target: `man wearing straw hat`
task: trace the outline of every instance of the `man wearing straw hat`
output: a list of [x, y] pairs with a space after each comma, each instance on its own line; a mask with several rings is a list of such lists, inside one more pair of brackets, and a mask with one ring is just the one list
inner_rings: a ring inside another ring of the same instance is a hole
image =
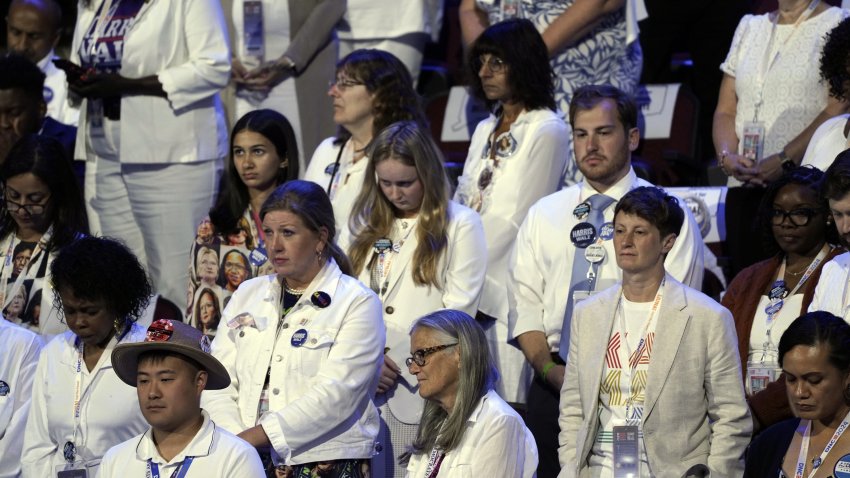
[[265, 477], [258, 454], [248, 443], [217, 426], [200, 407], [200, 397], [203, 389], [220, 390], [230, 385], [230, 377], [222, 364], [209, 353], [209, 339], [198, 330], [181, 322], [166, 320], [157, 320], [149, 327], [145, 341], [116, 346], [112, 354], [112, 362], [116, 373], [121, 380], [137, 389], [141, 411], [151, 427], [148, 431], [110, 449], [103, 458], [99, 474], [102, 478], [133, 476], [191, 478], [216, 476], [239, 477]]

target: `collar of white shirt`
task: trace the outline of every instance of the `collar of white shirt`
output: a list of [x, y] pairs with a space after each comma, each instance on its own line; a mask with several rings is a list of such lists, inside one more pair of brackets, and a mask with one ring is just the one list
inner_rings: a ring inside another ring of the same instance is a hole
[[[628, 173], [622, 178], [604, 192], [601, 193], [612, 198], [616, 201], [618, 201], [626, 194], [637, 186], [638, 179], [632, 167], [630, 166]], [[600, 192], [596, 190], [586, 181], [581, 181], [581, 186], [580, 201], [584, 201], [594, 194], [599, 194]]]
[[208, 456], [212, 449], [216, 426], [205, 410], [201, 410], [204, 420], [202, 426], [187, 446], [169, 462], [163, 459], [159, 453], [153, 440], [151, 427], [143, 434], [136, 448], [136, 456], [138, 460], [146, 462], [150, 459], [154, 462], [161, 465], [169, 465], [183, 462], [188, 456], [195, 457]]

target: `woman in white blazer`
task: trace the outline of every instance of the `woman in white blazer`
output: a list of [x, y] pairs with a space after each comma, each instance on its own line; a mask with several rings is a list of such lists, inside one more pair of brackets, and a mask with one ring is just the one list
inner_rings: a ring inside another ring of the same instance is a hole
[[562, 467], [559, 477], [612, 476], [615, 469], [637, 477], [671, 477], [743, 476], [743, 456], [750, 439], [752, 423], [744, 394], [735, 329], [731, 313], [708, 297], [676, 281], [664, 270], [664, 258], [673, 246], [685, 217], [675, 198], [654, 187], [638, 187], [627, 194], [616, 204], [613, 241], [617, 263], [624, 273], [622, 282], [578, 303], [571, 323], [570, 346], [560, 401], [559, 461]]
[[70, 89], [85, 99], [81, 103], [75, 158], [86, 159], [85, 197], [93, 233], [122, 238], [148, 268], [157, 291], [176, 304], [185, 302], [188, 271], [185, 265], [185, 246], [194, 238], [191, 225], [198, 224], [212, 205], [227, 147], [227, 132], [223, 109], [218, 93], [230, 79], [230, 52], [222, 6], [219, 0], [152, 1], [148, 0], [79, 0], [71, 58], [87, 70], [82, 76], [68, 74]]
[[476, 126], [454, 200], [479, 212], [486, 236], [488, 253], [487, 273], [479, 307], [479, 320], [483, 319], [491, 350], [499, 366], [501, 377], [495, 388], [507, 402], [524, 403], [532, 371], [520, 349], [508, 343], [508, 260], [519, 229], [530, 207], [541, 198], [557, 191], [570, 154], [570, 129], [556, 110], [552, 72], [543, 39], [529, 20], [512, 19], [490, 26], [476, 40], [470, 49], [467, 62], [469, 76], [475, 79], [470, 88], [472, 94], [487, 104], [493, 113]]
[[486, 244], [480, 220], [472, 210], [448, 200], [449, 188], [439, 149], [425, 130], [411, 122], [399, 122], [386, 127], [373, 141], [362, 190], [354, 206], [350, 227], [354, 234], [349, 252], [355, 273], [381, 297], [387, 333], [387, 347], [378, 388], [378, 401], [383, 417], [384, 453], [380, 456], [387, 469], [375, 467], [388, 477], [403, 476], [405, 470], [398, 465], [398, 457], [413, 440], [423, 407], [414, 376], [400, 366], [408, 353], [408, 333], [413, 322], [421, 316], [442, 308], [458, 309], [472, 315], [476, 312], [487, 261]]
[[307, 181], [293, 180], [277, 188], [266, 201], [260, 211], [269, 257], [276, 274], [256, 278], [243, 282], [231, 297], [212, 345], [211, 352], [228, 370], [232, 382], [225, 390], [204, 392], [201, 403], [216, 423], [261, 449], [271, 449], [271, 458], [286, 476], [314, 476], [318, 467], [331, 466], [334, 471], [328, 477], [359, 477], [362, 469], [368, 469], [379, 427], [379, 418], [373, 399], [383, 352], [385, 332], [380, 315], [380, 302], [374, 293], [348, 274], [350, 267], [344, 253], [336, 246], [333, 210], [330, 201], [320, 186]]

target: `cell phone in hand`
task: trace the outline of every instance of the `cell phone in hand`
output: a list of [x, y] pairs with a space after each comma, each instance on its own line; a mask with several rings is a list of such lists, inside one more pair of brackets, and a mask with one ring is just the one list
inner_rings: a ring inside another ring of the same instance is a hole
[[65, 71], [67, 77], [69, 81], [75, 81], [80, 79], [86, 72], [86, 70], [80, 66], [68, 60], [59, 58], [60, 59], [54, 59], [52, 60], [55, 66], [61, 70]]

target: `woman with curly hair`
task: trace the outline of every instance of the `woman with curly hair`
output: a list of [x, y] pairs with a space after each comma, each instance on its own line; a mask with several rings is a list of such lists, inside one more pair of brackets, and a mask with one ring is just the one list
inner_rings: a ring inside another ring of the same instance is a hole
[[366, 49], [354, 51], [338, 62], [335, 79], [331, 84], [328, 93], [333, 99], [334, 122], [339, 126], [337, 135], [322, 142], [313, 155], [304, 178], [323, 187], [332, 201], [339, 236], [338, 242], [344, 249], [348, 244], [349, 231], [347, 226], [352, 212], [352, 206], [362, 187], [368, 162], [366, 150], [375, 135], [389, 125], [399, 121], [412, 121], [425, 128], [426, 120], [413, 85], [413, 80], [403, 63], [391, 54], [380, 50]]
[[[844, 101], [850, 101], [850, 17], [840, 23], [827, 35], [820, 60], [820, 77], [829, 87], [830, 95]], [[812, 136], [805, 153], [801, 165], [811, 165], [825, 172], [839, 154], [850, 146], [850, 114], [845, 113], [829, 119], [819, 126]]]
[[762, 230], [764, 249], [774, 255], [741, 271], [730, 284], [721, 304], [732, 312], [737, 333], [739, 350], [748, 401], [755, 423], [761, 427], [766, 427], [792, 416], [785, 390], [785, 379], [779, 366], [777, 345], [779, 338], [790, 323], [808, 309], [825, 264], [845, 250], [832, 244], [838, 244], [837, 233], [833, 225], [825, 199], [821, 198], [818, 191], [824, 173], [812, 167], [799, 167], [789, 171], [768, 187], [759, 209], [759, 224]]
[[376, 476], [401, 477], [405, 471], [398, 464], [398, 458], [414, 440], [423, 405], [414, 376], [401, 366], [408, 353], [409, 328], [417, 318], [442, 308], [458, 309], [472, 315], [477, 311], [487, 260], [487, 248], [479, 215], [468, 208], [448, 199], [449, 188], [439, 149], [426, 131], [411, 122], [399, 122], [388, 126], [372, 141], [362, 189], [354, 205], [350, 227], [354, 235], [349, 253], [354, 273], [381, 297], [383, 308], [383, 319], [387, 329], [386, 349], [376, 398], [381, 411], [383, 452], [380, 456], [386, 465], [375, 465]]
[[61, 311], [70, 330], [52, 340], [42, 352], [35, 374], [31, 407], [28, 417], [21, 460], [24, 476], [42, 477], [55, 476], [59, 471], [85, 470], [89, 476], [96, 476], [100, 460], [108, 449], [145, 431], [147, 424], [140, 410], [135, 389], [123, 383], [113, 371], [110, 356], [116, 344], [143, 341], [146, 331], [135, 323], [143, 313], [151, 297], [152, 287], [143, 267], [126, 246], [112, 239], [85, 237], [65, 246], [51, 265], [51, 275], [55, 290], [54, 302]]

